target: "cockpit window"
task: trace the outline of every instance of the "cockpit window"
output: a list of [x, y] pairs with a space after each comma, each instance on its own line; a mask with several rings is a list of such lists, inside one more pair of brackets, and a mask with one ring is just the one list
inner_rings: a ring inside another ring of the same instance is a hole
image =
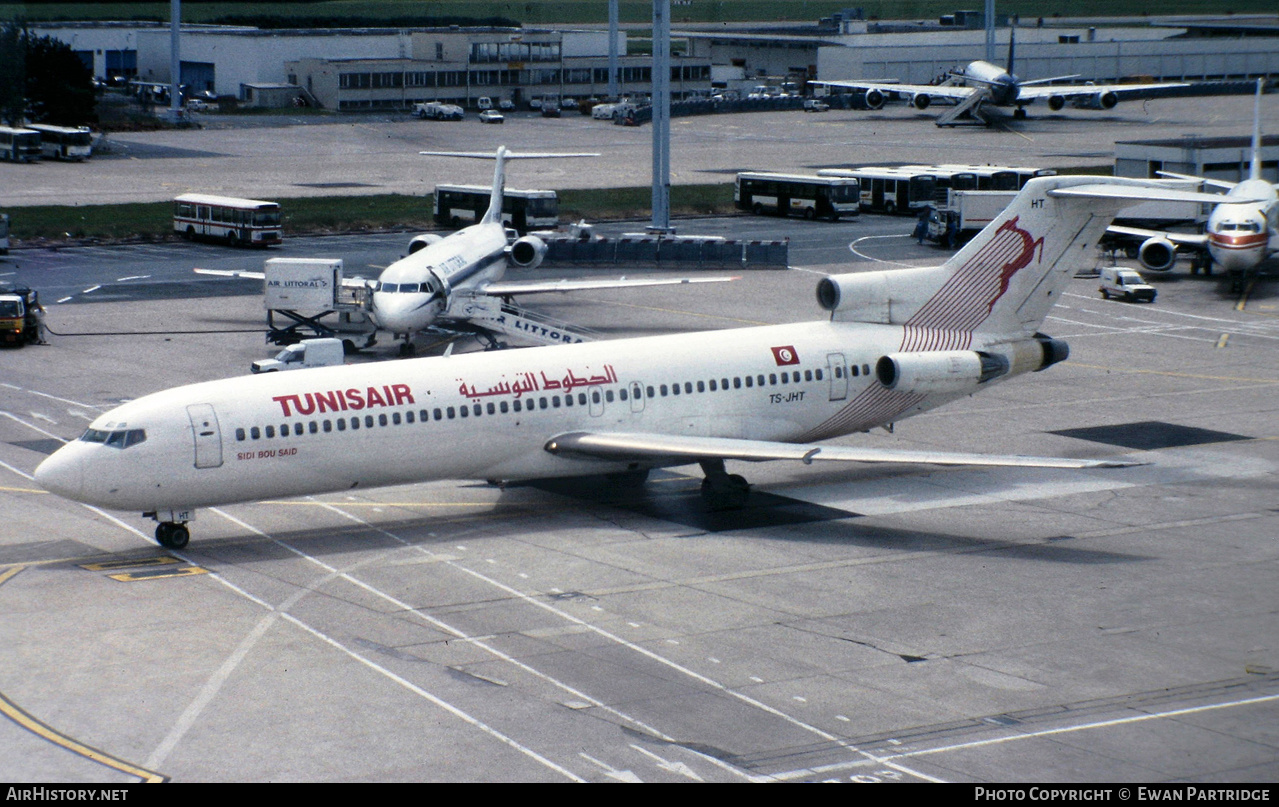
[[398, 284], [390, 283], [380, 283], [378, 290], [387, 293], [395, 293], [398, 289]]
[[95, 443], [102, 443], [110, 447], [121, 449], [125, 449], [147, 440], [145, 430], [141, 429], [119, 430], [111, 431], [99, 430], [90, 428], [81, 436], [80, 441]]
[[415, 293], [419, 291], [419, 284], [415, 283], [400, 284], [400, 293]]

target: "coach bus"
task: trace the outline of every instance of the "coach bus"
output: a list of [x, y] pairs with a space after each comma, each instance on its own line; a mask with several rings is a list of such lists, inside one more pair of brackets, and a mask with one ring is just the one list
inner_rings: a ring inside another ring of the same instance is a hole
[[913, 214], [933, 205], [937, 178], [931, 170], [921, 167], [896, 168], [884, 167], [863, 167], [851, 169], [824, 169], [817, 171], [820, 176], [844, 176], [856, 178], [860, 183], [860, 205], [862, 210], [892, 214]]
[[[525, 190], [508, 188], [503, 191], [503, 222], [523, 235], [531, 229], [552, 228], [558, 226], [558, 196], [554, 190]], [[488, 208], [492, 187], [473, 185], [456, 185], [444, 184], [436, 186], [434, 193], [434, 220], [439, 224], [456, 228], [479, 221]]]
[[206, 238], [234, 245], [268, 246], [282, 241], [281, 207], [275, 202], [200, 194], [184, 194], [174, 199], [173, 230], [189, 239]]
[[41, 140], [39, 132], [28, 128], [15, 128], [0, 126], [0, 159], [16, 162], [26, 162], [39, 161], [41, 154]]
[[836, 176], [818, 176], [755, 172], [743, 172], [736, 175], [734, 194], [735, 205], [738, 209], [751, 211], [757, 215], [768, 213], [780, 215], [799, 214], [808, 219], [821, 218], [833, 221], [858, 215], [860, 203], [860, 183], [856, 178]]
[[47, 124], [30, 124], [29, 128], [39, 132], [42, 156], [46, 158], [65, 160], [81, 161], [91, 156], [92, 135], [89, 127], [66, 127]]

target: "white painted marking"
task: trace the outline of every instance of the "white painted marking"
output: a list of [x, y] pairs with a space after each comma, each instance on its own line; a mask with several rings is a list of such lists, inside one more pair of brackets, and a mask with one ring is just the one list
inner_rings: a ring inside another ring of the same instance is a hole
[[101, 288], [101, 285], [95, 285], [87, 289], [83, 290], [82, 294], [83, 293], [87, 294], [97, 290]]
[[665, 759], [642, 747], [634, 744], [630, 744], [631, 748], [655, 761], [659, 768], [694, 780], [702, 783], [705, 780], [684, 763]]
[[624, 771], [616, 769], [599, 760], [592, 757], [584, 752], [579, 752], [579, 756], [602, 769], [607, 777], [620, 781], [628, 783], [644, 783], [641, 779], [631, 771]]

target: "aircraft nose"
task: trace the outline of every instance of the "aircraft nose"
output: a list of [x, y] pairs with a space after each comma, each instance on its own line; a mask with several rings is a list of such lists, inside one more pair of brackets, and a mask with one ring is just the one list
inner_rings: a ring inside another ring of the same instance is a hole
[[47, 458], [36, 469], [34, 475], [36, 482], [49, 492], [71, 499], [76, 499], [82, 494], [83, 484], [82, 465], [73, 458], [67, 449], [63, 447]]
[[428, 323], [421, 322], [424, 309], [419, 310], [417, 295], [374, 294], [373, 316], [378, 325], [385, 330], [399, 333], [419, 330]]

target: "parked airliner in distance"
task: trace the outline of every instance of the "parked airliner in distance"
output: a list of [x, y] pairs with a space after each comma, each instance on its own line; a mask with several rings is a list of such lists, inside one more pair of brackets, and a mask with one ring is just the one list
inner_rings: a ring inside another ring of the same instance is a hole
[[1188, 86], [1185, 82], [1108, 85], [1090, 83], [1083, 85], [1061, 85], [1054, 82], [1077, 78], [1073, 75], [1023, 81], [1013, 74], [1015, 34], [1010, 32], [1007, 68], [1003, 68], [983, 60], [974, 61], [949, 73], [945, 82], [934, 85], [920, 85], [881, 81], [809, 81], [811, 85], [851, 89], [864, 93], [866, 106], [872, 109], [881, 109], [890, 93], [905, 96], [910, 104], [920, 110], [927, 109], [934, 100], [955, 104], [936, 118], [937, 126], [955, 126], [966, 113], [976, 122], [989, 125], [989, 121], [982, 115], [982, 106], [1014, 107], [1014, 118], [1026, 118], [1024, 107], [1038, 100], [1044, 100], [1052, 111], [1059, 111], [1068, 103], [1077, 108], [1110, 110], [1120, 101], [1156, 90]]
[[[1104, 459], [1041, 458], [822, 445], [817, 442], [893, 423], [1025, 373], [1044, 369], [1067, 358], [1068, 345], [1038, 331], [1075, 271], [1094, 259], [1097, 242], [1119, 208], [1161, 193], [1130, 178], [1054, 176], [1032, 179], [997, 219], [942, 266], [833, 275], [819, 281], [817, 295], [830, 320], [423, 358], [217, 380], [157, 392], [121, 405], [95, 419], [84, 434], [41, 462], [34, 476], [46, 489], [70, 499], [111, 509], [140, 511], [159, 522], [155, 538], [166, 547], [184, 547], [196, 508], [441, 479], [515, 480], [607, 474], [638, 484], [651, 468], [699, 463], [705, 475], [703, 491], [714, 507], [741, 505], [748, 493], [747, 481], [726, 471], [725, 460], [897, 462], [1082, 468], [1132, 464]], [[1192, 201], [1208, 195], [1184, 191], [1174, 197]]]
[[1248, 179], [1237, 183], [1160, 171], [1161, 176], [1187, 180], [1227, 189], [1227, 193], [1219, 195], [1206, 223], [1203, 233], [1183, 233], [1118, 226], [1109, 227], [1110, 233], [1144, 239], [1136, 253], [1143, 267], [1154, 272], [1166, 272], [1174, 267], [1180, 250], [1195, 253], [1194, 273], [1201, 267], [1210, 275], [1215, 264], [1234, 277], [1237, 287], [1246, 275], [1279, 250], [1279, 189], [1262, 178], [1260, 108], [1265, 80], [1258, 79], [1254, 102], [1254, 118]]
[[[455, 152], [420, 152], [424, 155], [481, 158], [496, 161], [489, 206], [480, 221], [446, 236], [429, 233], [411, 239], [407, 255], [386, 267], [371, 287], [371, 316], [377, 326], [401, 339], [401, 354], [413, 353], [412, 336], [431, 328], [467, 330], [486, 334], [528, 336], [532, 328], [497, 330], [519, 319], [519, 311], [503, 317], [499, 302], [517, 295], [731, 281], [734, 277], [636, 278], [573, 280], [503, 281], [509, 263], [520, 269], [536, 269], [547, 253], [547, 244], [534, 233], [521, 237], [502, 223], [502, 207], [506, 160], [600, 156], [593, 153], [514, 153], [501, 146], [493, 153]], [[262, 272], [195, 269], [200, 274], [262, 279]], [[362, 288], [368, 281], [353, 278], [344, 280], [345, 287]]]

